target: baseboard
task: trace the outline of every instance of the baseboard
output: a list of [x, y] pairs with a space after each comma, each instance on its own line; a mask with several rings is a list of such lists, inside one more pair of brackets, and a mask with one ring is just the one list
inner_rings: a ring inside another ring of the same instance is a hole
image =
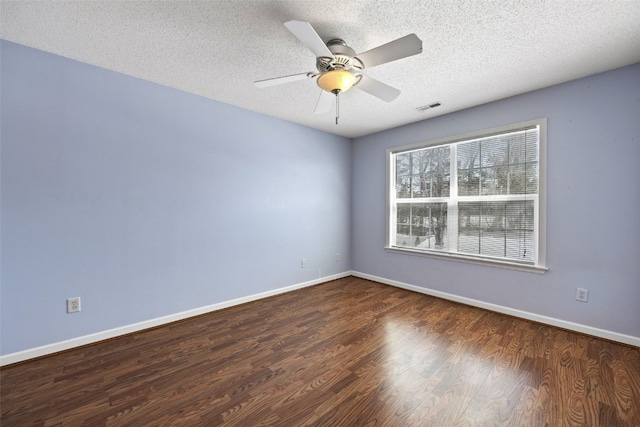
[[525, 319], [630, 345], [640, 347], [640, 338], [537, 314], [430, 289], [355, 271], [348, 271], [341, 273], [261, 293], [235, 299], [137, 323], [38, 347], [18, 352], [0, 356], [0, 367], [25, 361], [128, 334], [163, 325], [230, 307], [265, 298], [349, 276], [353, 276], [404, 289], [453, 301]]
[[170, 315], [112, 329], [63, 341], [0, 356], [0, 367], [48, 355], [82, 346], [152, 328], [230, 307], [296, 290], [352, 275], [351, 270], [341, 273], [324, 277], [301, 283], [256, 294], [206, 306]]
[[353, 276], [425, 294], [448, 300], [497, 312], [569, 330], [578, 332], [597, 337], [638, 347], [640, 347], [640, 338], [567, 321], [520, 310], [469, 298], [417, 286], [355, 271], [351, 271]]

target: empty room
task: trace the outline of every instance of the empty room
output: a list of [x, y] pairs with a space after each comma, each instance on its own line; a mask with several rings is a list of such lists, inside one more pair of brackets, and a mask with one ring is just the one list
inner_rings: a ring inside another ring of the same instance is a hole
[[640, 426], [640, 2], [618, 0], [477, 1], [269, 0], [241, 1], [0, 1], [0, 426]]

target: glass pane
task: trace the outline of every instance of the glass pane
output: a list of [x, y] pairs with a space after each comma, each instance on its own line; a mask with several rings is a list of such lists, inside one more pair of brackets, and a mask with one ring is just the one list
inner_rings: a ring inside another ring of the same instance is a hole
[[424, 172], [425, 166], [425, 161], [424, 159], [428, 150], [429, 149], [422, 149], [422, 150], [411, 152], [411, 173], [415, 175], [419, 174]]
[[506, 214], [507, 218], [506, 227], [507, 244], [506, 249], [506, 257], [511, 259], [532, 262], [534, 257], [533, 246], [534, 216], [534, 201], [512, 201], [506, 203]]
[[425, 197], [449, 197], [450, 181], [449, 175], [435, 176], [431, 174], [422, 174], [413, 177], [412, 186], [412, 198]]
[[524, 194], [525, 190], [525, 168], [524, 164], [518, 164], [510, 166], [509, 173], [509, 185], [510, 189], [509, 194]]
[[443, 147], [428, 148], [414, 152], [412, 157], [413, 161], [413, 173], [416, 174], [434, 172], [434, 175], [443, 174], [450, 170], [450, 146], [441, 146]]
[[480, 191], [480, 169], [471, 169], [467, 170], [458, 170], [458, 194], [461, 196], [475, 196], [479, 195]]
[[526, 186], [527, 184], [526, 192], [529, 194], [538, 194], [538, 163], [530, 163], [526, 165]]
[[449, 196], [450, 178], [450, 146], [442, 146], [444, 147], [427, 148], [410, 153], [411, 191], [411, 198], [438, 197], [445, 197]]
[[508, 135], [509, 149], [509, 164], [515, 164], [529, 162], [536, 162], [538, 159], [538, 145], [539, 133], [537, 129], [531, 129], [526, 131]]
[[484, 231], [494, 231], [503, 229], [503, 225], [506, 220], [504, 208], [504, 202], [484, 202], [480, 203], [481, 215], [480, 228]]
[[397, 226], [396, 235], [396, 245], [399, 246], [408, 246], [408, 245], [410, 238], [410, 226], [408, 225], [402, 225], [398, 224]]
[[533, 232], [525, 231], [508, 231], [507, 235], [506, 258], [517, 260], [530, 262], [533, 261]]
[[432, 197], [448, 197], [450, 194], [450, 175], [448, 171], [445, 174], [437, 175], [432, 179], [431, 194]]
[[525, 137], [526, 145], [526, 162], [530, 163], [538, 161], [538, 149], [539, 133], [537, 129], [533, 130], [526, 131], [526, 139]]
[[467, 203], [460, 203], [458, 207], [458, 227], [460, 231], [471, 232], [476, 235], [480, 227], [480, 220], [481, 216], [480, 203], [465, 202]]
[[505, 253], [505, 249], [506, 241], [504, 234], [499, 232], [493, 231], [482, 231], [480, 237], [480, 253], [483, 255], [497, 257], [504, 257]]
[[434, 176], [440, 176], [447, 175], [450, 170], [450, 146], [444, 146], [442, 147], [436, 147], [431, 150], [432, 154], [430, 160], [431, 160], [430, 167], [430, 171], [434, 172]]
[[396, 246], [435, 249], [448, 249], [448, 238], [446, 234], [447, 229], [446, 225], [447, 221], [447, 203], [418, 203], [416, 204], [410, 204], [398, 205], [398, 221], [396, 225]]
[[406, 204], [398, 204], [397, 207], [396, 239], [396, 245], [401, 246], [405, 246], [409, 240], [410, 236], [410, 205]]
[[534, 202], [530, 199], [525, 201], [516, 201], [508, 202], [509, 229], [516, 230], [524, 230], [533, 232], [535, 222], [534, 219]]
[[480, 240], [479, 233], [473, 234], [475, 233], [465, 232], [464, 233], [460, 232], [458, 238], [458, 252], [462, 253], [473, 254], [478, 254], [479, 250]]
[[481, 195], [493, 195], [508, 194], [509, 184], [509, 171], [508, 166], [500, 166], [498, 167], [482, 169]]
[[406, 175], [410, 175], [410, 165], [411, 167], [410, 160], [411, 158], [409, 153], [401, 153], [395, 155], [396, 159], [396, 176]]
[[509, 172], [510, 175], [509, 180], [510, 190], [509, 194], [538, 194], [538, 174], [537, 163], [527, 164], [511, 165]]
[[447, 222], [447, 203], [431, 203], [425, 205], [424, 214], [424, 222], [426, 229], [425, 235], [426, 239], [423, 243], [424, 247], [436, 249], [448, 249]]
[[412, 206], [412, 227], [411, 231], [412, 241], [412, 246], [417, 247], [423, 247], [423, 243], [426, 241], [428, 232], [428, 208], [426, 204], [416, 204]]
[[509, 146], [509, 164], [518, 164], [526, 162], [525, 151], [525, 138], [524, 134], [519, 134], [514, 136], [510, 139]]
[[523, 261], [533, 261], [534, 202], [528, 201], [488, 202], [480, 202], [460, 203], [459, 207], [458, 228], [459, 226], [458, 250], [462, 252]]
[[457, 160], [458, 170], [465, 169], [465, 170], [470, 169], [478, 168], [480, 166], [479, 162], [480, 148], [480, 144], [477, 140], [476, 142], [464, 143], [458, 145], [457, 150]]
[[429, 154], [430, 149], [421, 149], [423, 150], [416, 151], [411, 153], [412, 159], [412, 174], [420, 174], [425, 172], [428, 166], [428, 162], [427, 158]]
[[398, 204], [397, 209], [397, 224], [406, 224], [406, 225], [410, 224], [410, 213], [411, 205], [407, 204]]
[[481, 162], [481, 167], [488, 167], [499, 166], [508, 164], [508, 139], [503, 137], [494, 137], [482, 141], [480, 146]]
[[479, 248], [480, 222], [481, 216], [480, 214], [480, 203], [460, 203], [458, 207], [458, 227], [459, 231], [458, 242], [458, 251], [466, 253], [479, 253]]
[[412, 178], [412, 197], [414, 198], [429, 197], [429, 177], [423, 173], [419, 175], [414, 175]]
[[408, 198], [412, 195], [410, 193], [411, 185], [411, 176], [397, 176], [396, 179], [396, 198]]

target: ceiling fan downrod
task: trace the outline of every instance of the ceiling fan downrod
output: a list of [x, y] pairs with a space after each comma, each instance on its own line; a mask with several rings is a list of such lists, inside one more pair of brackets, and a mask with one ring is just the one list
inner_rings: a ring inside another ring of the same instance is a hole
[[336, 90], [334, 91], [336, 98], [336, 117], [335, 124], [338, 125], [339, 113], [339, 98], [340, 90]]

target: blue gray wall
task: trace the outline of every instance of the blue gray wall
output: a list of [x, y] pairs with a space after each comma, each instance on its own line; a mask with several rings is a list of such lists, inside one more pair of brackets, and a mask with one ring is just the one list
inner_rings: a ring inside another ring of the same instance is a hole
[[[1, 45], [1, 355], [11, 353], [301, 283], [350, 270], [350, 187], [351, 141], [342, 138], [4, 41]], [[82, 312], [70, 315], [65, 312], [65, 299], [78, 296], [82, 299]], [[302, 257], [309, 261], [306, 270], [300, 267]], [[334, 260], [337, 252], [343, 256], [340, 264]]]
[[[352, 250], [353, 269], [358, 272], [432, 290], [631, 336], [640, 338], [640, 64], [631, 66], [402, 127], [355, 140], [353, 153]], [[535, 119], [548, 118], [547, 262], [548, 272], [544, 275], [394, 253], [385, 252], [385, 155], [387, 148], [445, 137]], [[585, 304], [574, 300], [576, 287], [589, 288], [589, 302]]]
[[[348, 270], [640, 338], [640, 64], [519, 96], [351, 141], [4, 41], [1, 42], [0, 87], [1, 187], [0, 354], [4, 355], [322, 278]], [[385, 154], [387, 148], [539, 118], [548, 117], [547, 273], [542, 275], [385, 252]], [[72, 315], [65, 314], [65, 298], [81, 296], [83, 311]], [[591, 300], [586, 304], [574, 301], [577, 286], [589, 288]], [[300, 269], [300, 258], [308, 259], [308, 268]], [[342, 262], [335, 263], [336, 252], [342, 253]]]

